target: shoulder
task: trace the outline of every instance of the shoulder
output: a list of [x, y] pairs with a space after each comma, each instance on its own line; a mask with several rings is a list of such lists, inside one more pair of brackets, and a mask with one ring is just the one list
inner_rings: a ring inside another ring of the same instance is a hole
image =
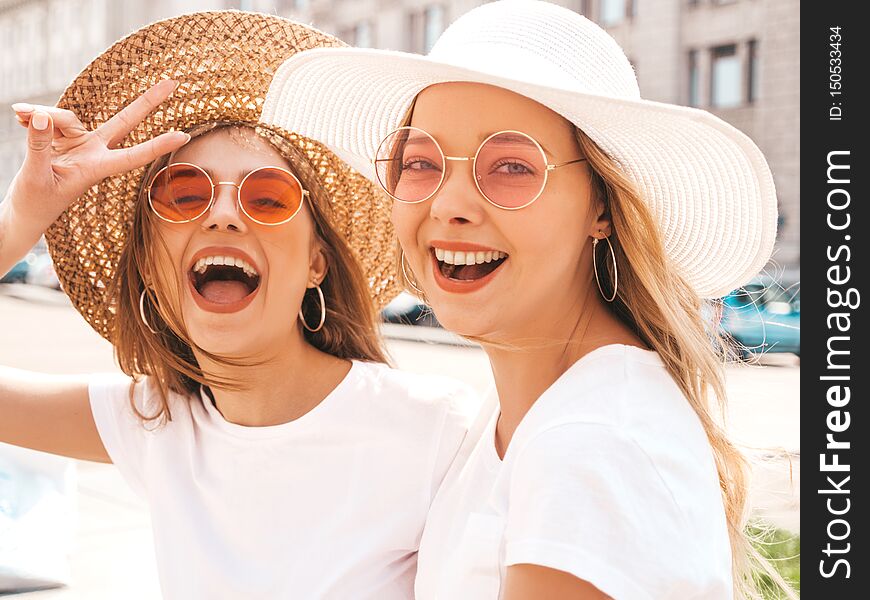
[[677, 505], [684, 507], [691, 499], [703, 495], [707, 507], [718, 509], [721, 503], [717, 470], [708, 438], [699, 417], [656, 353], [622, 346], [604, 348], [574, 366], [535, 403], [517, 430], [508, 451], [531, 469], [563, 469], [570, 462], [576, 472], [601, 470], [602, 479], [613, 473], [630, 473], [639, 481], [645, 478], [647, 487], [659, 487]]
[[[154, 429], [169, 422], [164, 419], [158, 419], [145, 422], [142, 417], [151, 417], [160, 413], [163, 407], [163, 398], [157, 381], [152, 376], [142, 376], [135, 379], [122, 373], [103, 373], [90, 376], [88, 388], [89, 398], [93, 411], [138, 423], [144, 429]], [[187, 395], [167, 390], [165, 401], [172, 414], [173, 420], [185, 414], [190, 416], [190, 399]]]
[[418, 412], [433, 412], [458, 415], [468, 415], [476, 412], [480, 405], [480, 398], [473, 388], [465, 383], [450, 377], [437, 375], [413, 373], [391, 367], [381, 363], [354, 361], [355, 383], [358, 389], [375, 401], [386, 404], [392, 409], [402, 409]]
[[530, 437], [550, 427], [572, 423], [605, 425], [625, 432], [649, 426], [652, 422], [665, 420], [694, 421], [692, 428], [700, 425], [685, 396], [670, 374], [657, 353], [630, 346], [614, 345], [600, 348], [586, 355], [569, 368], [557, 381], [540, 396], [521, 424], [522, 437]]

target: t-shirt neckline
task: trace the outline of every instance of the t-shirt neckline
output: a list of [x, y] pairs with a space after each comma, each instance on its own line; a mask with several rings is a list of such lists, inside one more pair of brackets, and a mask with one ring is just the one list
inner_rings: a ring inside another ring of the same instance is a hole
[[329, 410], [344, 393], [345, 389], [352, 385], [352, 381], [359, 377], [359, 371], [362, 367], [360, 361], [352, 360], [350, 370], [335, 387], [316, 405], [307, 412], [299, 417], [290, 421], [274, 425], [260, 426], [246, 426], [227, 421], [214, 404], [201, 385], [199, 392], [200, 402], [207, 414], [205, 418], [209, 424], [224, 432], [237, 437], [260, 439], [272, 438], [284, 436], [292, 431], [308, 427], [311, 422], [318, 419]]

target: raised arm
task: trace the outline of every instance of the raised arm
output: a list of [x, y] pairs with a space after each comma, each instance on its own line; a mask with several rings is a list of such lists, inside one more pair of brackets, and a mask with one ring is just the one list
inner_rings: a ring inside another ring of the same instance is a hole
[[80, 376], [54, 376], [0, 366], [0, 442], [79, 459], [110, 463], [110, 459], [99, 437], [89, 404], [87, 377]]
[[[167, 80], [154, 86], [97, 129], [89, 132], [73, 113], [59, 108], [18, 104], [13, 106], [20, 124], [28, 129], [26, 158], [0, 207], [0, 274], [5, 274], [36, 243], [40, 236], [72, 202], [90, 187], [109, 175], [138, 168], [180, 147], [190, 139], [184, 132], [169, 132], [132, 147], [119, 149], [121, 142], [137, 125], [175, 90], [175, 82]], [[111, 462], [100, 440], [90, 409], [87, 380], [81, 377], [49, 376], [0, 366], [0, 441], [20, 446], [81, 459]]]
[[174, 81], [164, 80], [151, 88], [96, 130], [88, 132], [73, 112], [59, 108], [21, 104], [12, 105], [19, 122], [28, 129], [27, 143], [28, 147], [24, 162], [12, 182], [4, 200], [0, 205], [0, 276], [9, 271], [38, 240], [42, 234], [72, 202], [90, 187], [109, 175], [138, 168], [182, 146], [190, 137], [182, 132], [168, 132], [136, 146], [118, 149], [125, 136], [173, 92], [176, 86]]

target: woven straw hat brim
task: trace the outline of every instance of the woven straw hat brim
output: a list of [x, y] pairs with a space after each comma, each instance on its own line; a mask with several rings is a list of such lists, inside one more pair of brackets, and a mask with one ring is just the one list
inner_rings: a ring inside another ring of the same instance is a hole
[[283, 65], [274, 78], [262, 116], [263, 122], [281, 125], [321, 141], [374, 182], [372, 161], [380, 141], [401, 122], [415, 96], [429, 85], [446, 82], [479, 82], [511, 90], [545, 105], [579, 127], [615, 160], [637, 187], [659, 225], [666, 252], [672, 262], [701, 297], [719, 297], [748, 282], [769, 260], [776, 236], [777, 206], [773, 177], [762, 153], [746, 135], [707, 111], [635, 98], [607, 96], [526, 81], [444, 62], [432, 57], [386, 50], [342, 48], [313, 50], [297, 55]]
[[[330, 206], [321, 207], [338, 233], [344, 237], [360, 261], [376, 308], [382, 308], [401, 291], [395, 276], [395, 244], [389, 216], [391, 204], [377, 186], [351, 168], [321, 143], [277, 127], [262, 128], [258, 121], [271, 79], [284, 60], [305, 49], [345, 45], [335, 38], [310, 27], [276, 16], [236, 11], [217, 11], [189, 14], [153, 23], [117, 42], [86, 67], [61, 96], [58, 106], [73, 111], [89, 130], [98, 127], [157, 82], [168, 77], [179, 82], [177, 91], [123, 140], [122, 147], [133, 146], [170, 130], [188, 130], [204, 123], [220, 121], [260, 126], [259, 134], [284, 147], [285, 158], [292, 154], [304, 168], [299, 174], [322, 188]], [[81, 314], [96, 331], [109, 340], [117, 302], [107, 294], [117, 270], [118, 260], [126, 242], [145, 168], [104, 179], [75, 201], [48, 230], [45, 236], [63, 288]]]

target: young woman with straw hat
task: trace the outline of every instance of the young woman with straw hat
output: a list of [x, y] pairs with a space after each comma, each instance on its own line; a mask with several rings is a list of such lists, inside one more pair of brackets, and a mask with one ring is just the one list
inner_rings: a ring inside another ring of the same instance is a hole
[[231, 11], [194, 14], [155, 23], [121, 40], [90, 64], [65, 92], [58, 107], [15, 106], [30, 141], [27, 157], [0, 209], [0, 272], [12, 265], [44, 230], [64, 290], [90, 326], [113, 343], [124, 375], [68, 379], [0, 368], [0, 441], [82, 459], [112, 462], [150, 506], [161, 585], [165, 598], [336, 598], [411, 599], [417, 550], [430, 502], [467, 430], [463, 411], [468, 391], [451, 380], [402, 374], [387, 367], [374, 313], [395, 295], [393, 232], [389, 220], [390, 200], [321, 144], [282, 129], [257, 124], [267, 87], [278, 64], [301, 49], [341, 45], [336, 39], [299, 24], [272, 16]]
[[745, 135], [708, 112], [641, 99], [632, 67], [618, 44], [599, 27], [573, 11], [540, 1], [507, 0], [479, 6], [452, 23], [427, 56], [368, 49], [318, 49], [296, 55], [278, 69], [261, 118], [324, 142], [394, 198], [393, 218], [402, 252], [401, 271], [445, 327], [480, 342], [491, 360], [497, 394], [486, 404], [435, 499], [421, 544], [416, 592], [419, 599], [515, 600], [544, 598], [721, 599], [758, 597], [753, 570], [761, 567], [782, 584], [746, 538], [747, 466], [715, 416], [724, 403], [723, 346], [704, 317], [702, 298], [716, 298], [747, 282], [767, 263], [775, 239], [777, 211], [773, 178], [762, 153]]

